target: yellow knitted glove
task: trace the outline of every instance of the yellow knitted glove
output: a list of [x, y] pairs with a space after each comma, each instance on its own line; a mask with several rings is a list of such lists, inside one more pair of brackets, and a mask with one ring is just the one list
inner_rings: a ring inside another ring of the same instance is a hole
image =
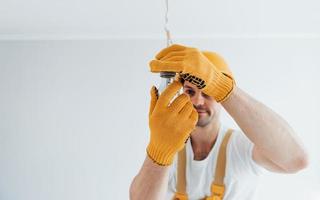
[[147, 150], [148, 156], [155, 162], [160, 165], [164, 165], [164, 166], [172, 164], [175, 154], [183, 148], [188, 137], [195, 127], [198, 119], [198, 114], [190, 100], [189, 96], [185, 94], [181, 94], [172, 101], [173, 98], [183, 85], [179, 81], [174, 81], [163, 91], [158, 98], [158, 90], [153, 86], [151, 90], [151, 100], [149, 112], [150, 141]]
[[161, 51], [156, 55], [156, 59], [150, 62], [150, 66], [151, 72], [160, 72], [164, 71], [180, 73], [180, 77], [189, 82], [195, 85], [205, 93], [208, 95], [213, 97], [217, 102], [221, 102], [227, 99], [231, 93], [234, 87], [235, 83], [231, 73], [222, 57], [215, 53], [211, 52], [202, 52], [195, 48], [192, 48], [179, 45], [173, 45], [166, 48]]

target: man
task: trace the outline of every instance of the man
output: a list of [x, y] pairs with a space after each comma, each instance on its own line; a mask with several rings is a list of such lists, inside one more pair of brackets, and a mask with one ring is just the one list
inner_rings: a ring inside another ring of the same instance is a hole
[[[134, 179], [130, 188], [130, 199], [149, 200], [172, 199], [177, 191], [177, 152], [186, 151], [186, 194], [176, 199], [201, 199], [212, 196], [210, 186], [216, 175], [214, 170], [217, 164], [219, 149], [228, 129], [220, 124], [219, 114], [222, 107], [227, 111], [243, 131], [233, 131], [227, 144], [226, 163], [224, 181], [225, 189], [222, 200], [247, 200], [254, 199], [254, 193], [259, 174], [265, 169], [273, 172], [284, 173], [294, 173], [306, 167], [308, 162], [306, 153], [291, 127], [278, 115], [269, 108], [253, 98], [236, 86], [233, 76], [224, 60], [218, 54], [210, 52], [202, 52], [197, 49], [178, 45], [173, 45], [162, 50], [150, 64], [152, 72], [170, 71], [178, 73], [182, 81], [175, 81], [171, 84], [160, 95], [154, 86], [151, 90], [151, 99], [149, 115], [150, 142], [147, 148], [147, 156], [139, 173]], [[183, 85], [184, 92], [172, 101], [173, 98]]]

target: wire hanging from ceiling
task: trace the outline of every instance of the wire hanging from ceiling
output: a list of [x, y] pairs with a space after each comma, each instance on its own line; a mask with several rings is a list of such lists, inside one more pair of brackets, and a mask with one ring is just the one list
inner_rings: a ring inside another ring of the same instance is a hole
[[[176, 74], [175, 72], [160, 72], [161, 82], [160, 81], [159, 91], [161, 92], [171, 83], [172, 83]], [[165, 18], [165, 22], [164, 29], [166, 33], [167, 45], [168, 46], [172, 45], [172, 41], [170, 31], [168, 27], [168, 22], [169, 4], [169, 0], [165, 0], [166, 6]]]
[[165, 25], [164, 29], [166, 33], [167, 45], [168, 46], [169, 46], [173, 43], [171, 37], [170, 31], [168, 27], [168, 23], [169, 21], [168, 17], [169, 9], [169, 0], [165, 0], [166, 5], [165, 20]]

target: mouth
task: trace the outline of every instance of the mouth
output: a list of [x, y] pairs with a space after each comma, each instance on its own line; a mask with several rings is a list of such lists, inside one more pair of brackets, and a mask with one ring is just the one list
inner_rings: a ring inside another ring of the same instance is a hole
[[208, 112], [201, 110], [197, 110], [198, 114], [206, 114]]

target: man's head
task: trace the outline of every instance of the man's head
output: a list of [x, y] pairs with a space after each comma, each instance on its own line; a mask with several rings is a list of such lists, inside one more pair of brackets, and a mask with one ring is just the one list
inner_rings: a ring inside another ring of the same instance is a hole
[[[219, 116], [221, 108], [221, 105], [218, 103], [211, 97], [205, 94], [199, 89], [194, 85], [187, 81], [182, 80], [180, 79], [183, 84], [183, 92], [188, 95], [190, 96], [191, 101], [196, 109], [197, 109], [199, 115], [199, 119], [197, 123], [197, 126], [202, 127], [206, 126], [215, 120], [219, 120]], [[207, 51], [202, 51], [203, 55], [216, 67], [222, 72], [229, 75], [230, 76], [232, 76], [232, 74], [223, 58], [216, 53]]]
[[222, 106], [218, 103], [211, 97], [205, 94], [199, 89], [194, 85], [187, 81], [186, 80], [183, 84], [183, 92], [189, 96], [193, 105], [196, 109], [198, 112], [199, 118], [197, 123], [196, 126], [203, 127], [207, 126], [209, 124], [214, 120], [218, 120], [221, 107]]

